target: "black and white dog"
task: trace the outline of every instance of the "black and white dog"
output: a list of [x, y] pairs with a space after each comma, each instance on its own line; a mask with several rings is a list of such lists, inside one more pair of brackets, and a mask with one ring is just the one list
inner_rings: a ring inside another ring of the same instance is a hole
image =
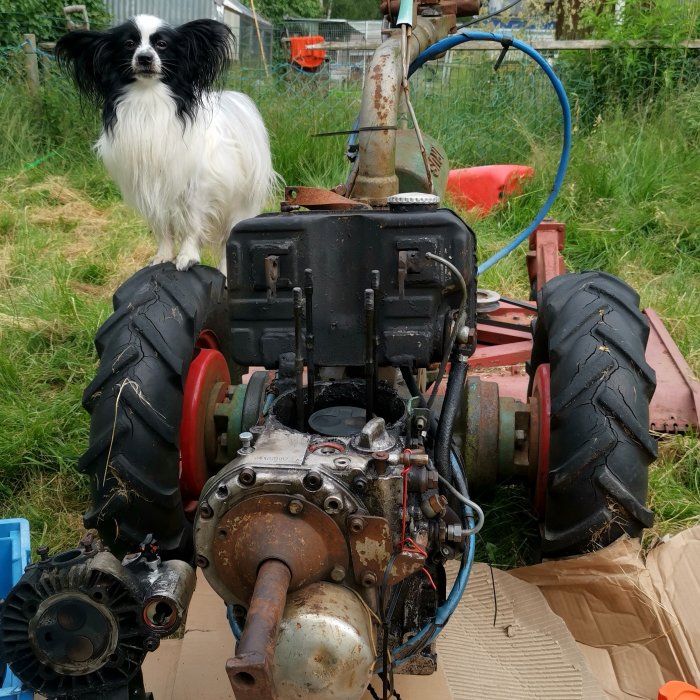
[[224, 24], [211, 20], [196, 20], [175, 28], [155, 17], [142, 14], [107, 32], [73, 31], [63, 36], [55, 46], [58, 63], [70, 72], [82, 95], [102, 106], [103, 130], [95, 149], [119, 187], [125, 201], [144, 216], [159, 242], [153, 264], [174, 260], [178, 270], [185, 270], [200, 261], [200, 249], [207, 243], [220, 255], [220, 269], [225, 273], [225, 242], [234, 223], [258, 214], [275, 185], [268, 135], [260, 115], [250, 98], [238, 92], [217, 92], [212, 89], [229, 65], [232, 43], [230, 31]]

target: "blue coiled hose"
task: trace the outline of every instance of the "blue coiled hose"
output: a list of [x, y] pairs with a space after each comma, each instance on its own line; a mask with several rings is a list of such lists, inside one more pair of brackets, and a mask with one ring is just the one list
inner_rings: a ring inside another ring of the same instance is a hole
[[421, 53], [409, 67], [409, 76], [428, 61], [442, 54], [449, 49], [468, 41], [489, 41], [498, 43], [505, 48], [511, 46], [521, 51], [534, 60], [545, 72], [555, 90], [561, 106], [563, 119], [563, 141], [560, 159], [552, 189], [548, 197], [529, 226], [520, 233], [509, 243], [479, 266], [477, 272], [481, 274], [510, 253], [529, 237], [546, 216], [562, 186], [570, 155], [572, 130], [570, 106], [563, 85], [545, 58], [530, 46], [516, 39], [493, 33], [477, 31], [468, 31], [450, 36], [436, 43]]

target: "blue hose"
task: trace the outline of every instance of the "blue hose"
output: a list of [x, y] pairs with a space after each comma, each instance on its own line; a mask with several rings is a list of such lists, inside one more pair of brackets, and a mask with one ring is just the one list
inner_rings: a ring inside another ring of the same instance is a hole
[[570, 106], [563, 85], [543, 56], [528, 45], [516, 39], [489, 32], [469, 31], [450, 36], [436, 43], [421, 53], [409, 67], [409, 76], [429, 60], [435, 58], [449, 49], [468, 41], [489, 41], [500, 43], [504, 48], [511, 45], [532, 58], [544, 71], [555, 89], [562, 109], [563, 121], [563, 144], [559, 163], [552, 189], [548, 197], [529, 226], [520, 233], [509, 243], [479, 266], [476, 273], [481, 274], [510, 253], [529, 237], [545, 217], [559, 193], [562, 185], [568, 164], [571, 147], [571, 138], [572, 134]]

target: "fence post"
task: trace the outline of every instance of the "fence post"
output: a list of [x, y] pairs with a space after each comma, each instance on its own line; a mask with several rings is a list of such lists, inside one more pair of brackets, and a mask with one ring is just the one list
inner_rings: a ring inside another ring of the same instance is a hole
[[39, 89], [39, 76], [38, 63], [36, 49], [36, 38], [34, 34], [24, 34], [24, 42], [23, 49], [25, 56], [25, 65], [27, 85], [31, 94], [36, 95]]

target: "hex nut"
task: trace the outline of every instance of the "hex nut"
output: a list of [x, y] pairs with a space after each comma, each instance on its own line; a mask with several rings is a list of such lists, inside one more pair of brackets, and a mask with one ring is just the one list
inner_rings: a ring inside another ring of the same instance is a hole
[[251, 486], [255, 483], [256, 479], [256, 474], [254, 470], [248, 467], [247, 467], [240, 471], [238, 478], [239, 483], [243, 486]]
[[306, 489], [310, 491], [316, 491], [320, 489], [323, 483], [323, 478], [319, 473], [314, 471], [310, 471], [303, 479], [303, 483]]

